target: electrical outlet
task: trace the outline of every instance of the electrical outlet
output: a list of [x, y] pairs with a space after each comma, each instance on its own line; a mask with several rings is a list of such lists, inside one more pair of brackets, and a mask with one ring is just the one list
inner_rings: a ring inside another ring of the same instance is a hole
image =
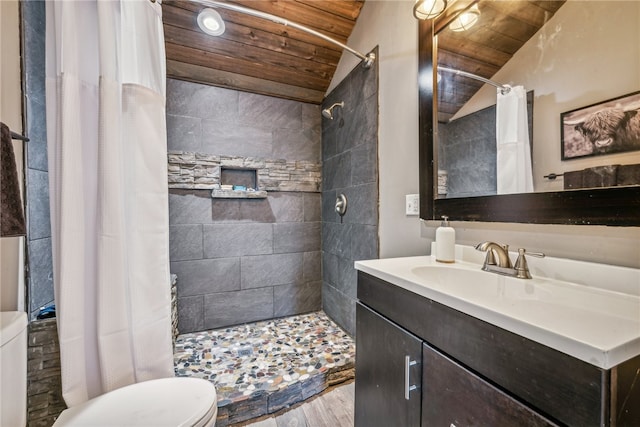
[[419, 194], [408, 194], [410, 195], [406, 195], [406, 215], [419, 215]]

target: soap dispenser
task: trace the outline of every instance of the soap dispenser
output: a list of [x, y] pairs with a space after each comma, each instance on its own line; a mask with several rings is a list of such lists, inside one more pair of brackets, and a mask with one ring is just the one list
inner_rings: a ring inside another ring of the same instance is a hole
[[443, 220], [440, 227], [437, 228], [435, 233], [436, 241], [436, 261], [446, 263], [455, 263], [455, 230], [450, 225], [447, 216], [442, 216]]

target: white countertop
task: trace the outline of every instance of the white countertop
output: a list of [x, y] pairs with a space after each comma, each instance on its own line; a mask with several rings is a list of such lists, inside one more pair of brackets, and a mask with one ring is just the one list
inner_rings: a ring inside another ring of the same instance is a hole
[[[640, 270], [557, 259], [529, 260], [534, 278], [529, 280], [512, 278], [480, 270], [480, 264], [459, 259], [453, 264], [438, 263], [433, 256], [410, 257], [360, 261], [354, 263], [357, 269], [425, 297], [604, 369], [609, 369], [640, 354]], [[584, 275], [592, 268], [595, 273], [590, 277], [607, 277], [609, 282], [601, 288], [587, 281], [578, 283], [536, 276], [537, 271], [551, 270], [555, 262], [562, 264], [578, 263], [572, 267]]]

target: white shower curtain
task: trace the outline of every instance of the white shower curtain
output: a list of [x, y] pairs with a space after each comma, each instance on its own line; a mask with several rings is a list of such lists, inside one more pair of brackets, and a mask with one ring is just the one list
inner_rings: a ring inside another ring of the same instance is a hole
[[63, 395], [68, 406], [73, 406], [108, 391], [133, 383], [173, 375], [171, 333], [168, 246], [168, 195], [166, 164], [165, 92], [165, 58], [160, 4], [148, 0], [47, 1], [46, 75], [47, 119], [51, 216], [55, 293], [61, 351]]
[[499, 88], [497, 92], [496, 118], [497, 156], [497, 194], [521, 193], [533, 191], [533, 181], [526, 96], [526, 89], [522, 86], [514, 86], [507, 94], [502, 94]]

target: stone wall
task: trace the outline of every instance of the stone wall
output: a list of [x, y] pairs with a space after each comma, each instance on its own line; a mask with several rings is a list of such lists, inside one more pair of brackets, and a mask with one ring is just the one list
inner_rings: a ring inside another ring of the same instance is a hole
[[168, 157], [169, 189], [215, 189], [221, 184], [221, 169], [226, 168], [235, 168], [247, 170], [255, 170], [257, 177], [257, 189], [268, 191], [319, 192], [321, 181], [321, 164], [308, 161], [289, 161], [282, 159], [278, 160], [237, 156], [222, 156], [202, 153], [182, 152], [170, 151]]
[[[179, 331], [186, 333], [319, 310], [321, 305], [321, 240], [320, 151], [320, 106], [175, 80], [167, 79], [167, 123], [169, 158], [169, 179], [172, 183], [169, 198], [171, 271], [177, 275]], [[259, 189], [268, 189], [266, 197], [259, 199], [211, 199], [211, 189], [220, 180], [220, 167], [256, 169]]]
[[28, 414], [27, 423], [29, 427], [50, 427], [57, 417], [66, 407], [62, 395], [60, 353], [56, 319], [47, 319], [30, 322], [28, 328], [27, 403]]
[[[334, 110], [334, 120], [322, 119], [323, 163], [322, 224], [323, 308], [326, 313], [351, 335], [355, 335], [355, 313], [357, 277], [353, 261], [378, 258], [379, 254], [378, 219], [378, 61], [370, 70], [357, 66], [324, 100], [323, 107], [329, 106], [336, 102], [345, 101], [344, 109]], [[345, 194], [348, 201], [346, 214], [341, 218], [334, 210], [336, 199], [339, 194]]]

